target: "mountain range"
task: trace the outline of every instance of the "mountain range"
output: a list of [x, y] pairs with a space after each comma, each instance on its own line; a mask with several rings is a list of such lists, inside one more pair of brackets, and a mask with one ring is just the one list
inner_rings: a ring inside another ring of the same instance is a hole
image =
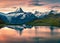
[[8, 14], [3, 14], [5, 13], [0, 12], [0, 20], [2, 20], [6, 22], [6, 23], [13, 24], [23, 24], [27, 22], [31, 21], [37, 18], [33, 13], [29, 12], [25, 12], [21, 9], [23, 8], [20, 8], [16, 10], [17, 11], [6, 13]]
[[7, 14], [0, 12], [0, 20], [4, 20], [3, 21], [9, 24], [24, 24], [31, 21], [38, 19], [40, 19], [46, 17], [46, 15], [48, 15], [50, 13], [55, 13], [52, 9], [50, 12], [44, 13], [42, 13], [37, 11], [36, 10], [34, 14], [31, 12], [25, 12], [21, 9], [23, 8], [20, 8], [16, 10], [17, 11], [7, 13]]

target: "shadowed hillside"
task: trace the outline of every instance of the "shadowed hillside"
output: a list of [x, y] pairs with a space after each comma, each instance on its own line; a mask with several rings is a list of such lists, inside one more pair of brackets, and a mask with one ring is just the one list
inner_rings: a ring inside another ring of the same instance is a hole
[[34, 25], [41, 26], [39, 25], [44, 26], [60, 26], [60, 13], [54, 14], [53, 12], [55, 11], [50, 11], [48, 15], [46, 15], [41, 19], [37, 19], [33, 21], [26, 23], [29, 25]]
[[5, 24], [6, 23], [2, 20], [0, 20], [0, 28], [2, 28]]

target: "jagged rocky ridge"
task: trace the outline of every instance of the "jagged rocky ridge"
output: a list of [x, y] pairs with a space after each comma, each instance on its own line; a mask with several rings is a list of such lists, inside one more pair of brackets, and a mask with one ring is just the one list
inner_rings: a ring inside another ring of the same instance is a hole
[[[48, 17], [47, 15], [50, 13], [51, 14], [55, 13], [52, 9], [51, 11], [47, 13], [42, 13], [37, 11], [36, 10], [34, 14], [31, 12], [25, 12], [21, 9], [23, 8], [20, 8], [16, 10], [17, 11], [7, 13], [7, 14], [0, 12], [0, 19], [9, 24], [24, 24], [28, 22], [32, 21], [36, 19], [40, 19]], [[56, 16], [57, 18], [57, 15]]]

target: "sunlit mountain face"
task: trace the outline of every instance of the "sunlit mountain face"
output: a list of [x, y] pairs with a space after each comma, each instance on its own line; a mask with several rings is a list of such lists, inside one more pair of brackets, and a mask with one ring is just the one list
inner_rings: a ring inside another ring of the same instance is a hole
[[60, 5], [60, 0], [52, 0], [54, 1], [50, 0], [0, 0], [0, 12], [4, 12], [7, 13], [13, 11], [15, 11], [17, 8], [21, 7], [25, 10], [23, 11], [29, 12], [27, 11], [33, 12], [37, 10], [37, 11], [44, 12], [48, 11], [52, 9], [59, 11], [60, 11], [60, 7], [59, 3]]

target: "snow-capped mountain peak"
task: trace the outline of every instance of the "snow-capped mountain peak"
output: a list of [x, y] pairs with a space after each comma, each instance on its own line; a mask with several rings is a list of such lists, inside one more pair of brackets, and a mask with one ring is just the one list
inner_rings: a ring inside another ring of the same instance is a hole
[[24, 11], [23, 12], [22, 8], [18, 8], [15, 12], [19, 13], [23, 13]]

